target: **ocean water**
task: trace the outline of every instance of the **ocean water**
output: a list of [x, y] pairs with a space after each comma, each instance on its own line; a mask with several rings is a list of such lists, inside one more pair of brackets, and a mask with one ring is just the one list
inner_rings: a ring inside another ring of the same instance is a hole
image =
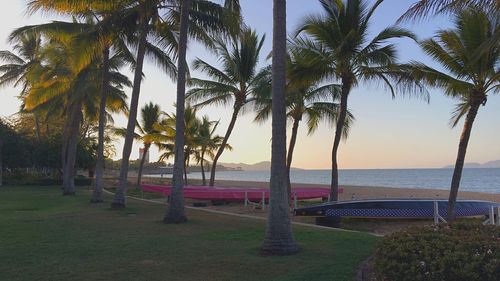
[[[449, 189], [453, 172], [452, 169], [355, 169], [351, 170], [339, 170], [339, 181], [340, 185], [377, 186], [384, 187], [415, 188], [445, 189]], [[460, 190], [467, 191], [494, 193], [500, 193], [500, 168], [470, 168], [463, 171]], [[331, 175], [330, 170], [293, 170], [291, 173], [291, 179], [292, 183], [329, 184]], [[270, 176], [269, 171], [218, 171], [215, 179], [226, 180], [251, 181], [268, 181]], [[201, 179], [201, 173], [193, 173], [188, 174], [188, 178]], [[171, 177], [171, 175], [164, 175], [164, 177]]]

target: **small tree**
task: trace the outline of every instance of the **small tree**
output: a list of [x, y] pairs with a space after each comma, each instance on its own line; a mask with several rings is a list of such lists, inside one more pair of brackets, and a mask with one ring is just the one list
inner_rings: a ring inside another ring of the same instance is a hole
[[[208, 118], [208, 116], [204, 116], [201, 121], [200, 124], [195, 141], [197, 148], [195, 153], [195, 157], [198, 163], [201, 167], [202, 177], [202, 183], [205, 187], [206, 183], [205, 170], [206, 155], [210, 157], [210, 159], [214, 160], [216, 151], [218, 151], [222, 145], [224, 138], [221, 136], [214, 134], [219, 122], [211, 121]], [[232, 150], [232, 147], [226, 143], [224, 148], [227, 150]]]

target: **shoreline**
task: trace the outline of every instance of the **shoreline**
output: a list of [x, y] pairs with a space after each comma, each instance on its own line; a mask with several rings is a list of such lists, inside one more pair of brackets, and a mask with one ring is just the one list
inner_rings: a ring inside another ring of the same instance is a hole
[[[344, 188], [344, 192], [339, 195], [339, 200], [369, 199], [397, 198], [401, 199], [406, 198], [444, 199], [448, 199], [449, 190], [443, 189], [399, 188], [393, 187], [365, 186], [341, 185], [340, 187]], [[460, 191], [459, 189], [458, 198], [461, 199], [482, 200], [489, 201], [500, 202], [500, 194], [494, 193], [475, 192], [469, 191]], [[269, 183], [267, 182], [229, 180], [217, 180], [216, 185], [223, 187], [268, 187]], [[292, 187], [313, 187], [330, 188], [329, 185], [322, 184], [292, 183]]]

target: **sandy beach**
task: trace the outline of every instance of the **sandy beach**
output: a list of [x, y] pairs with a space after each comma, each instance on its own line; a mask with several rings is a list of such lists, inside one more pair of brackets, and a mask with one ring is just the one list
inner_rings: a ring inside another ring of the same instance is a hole
[[[429, 189], [392, 188], [386, 187], [364, 186], [341, 186], [345, 191], [339, 195], [340, 200], [364, 199], [387, 198], [428, 198], [447, 199], [449, 194], [449, 190]], [[485, 200], [490, 201], [500, 202], [500, 194], [494, 194], [475, 192], [459, 192], [459, 199]], [[229, 181], [217, 180], [216, 185], [226, 187], [268, 187], [268, 183], [264, 182], [238, 181]], [[329, 188], [329, 185], [311, 184], [300, 184], [294, 183], [292, 187], [318, 187]]]

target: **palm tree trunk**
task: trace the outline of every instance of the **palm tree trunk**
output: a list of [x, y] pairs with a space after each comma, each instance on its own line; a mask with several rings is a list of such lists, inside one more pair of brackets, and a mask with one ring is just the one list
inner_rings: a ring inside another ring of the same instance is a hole
[[144, 147], [143, 156], [142, 156], [138, 172], [137, 187], [140, 188], [141, 186], [142, 175], [143, 171], [143, 167], [145, 162], [146, 156], [148, 152], [151, 145], [151, 144], [148, 143], [144, 145]]
[[68, 172], [66, 171], [67, 165], [66, 166], [68, 152], [67, 151], [68, 145], [68, 141], [70, 137], [70, 127], [71, 114], [72, 110], [71, 107], [67, 109], [64, 123], [63, 128], [62, 136], [61, 155], [61, 164], [62, 172], [63, 184], [62, 188], [64, 191], [64, 186], [65, 182], [64, 178], [65, 176]]
[[109, 57], [110, 53], [109, 47], [105, 47], [103, 51], [102, 74], [102, 81], [100, 97], [98, 128], [98, 143], [97, 152], [96, 171], [96, 176], [94, 186], [94, 190], [91, 199], [91, 203], [95, 203], [102, 202], [103, 177], [104, 173], [104, 137], [106, 122], [106, 102], [107, 98], [106, 96], [107, 92], [108, 80]]
[[338, 163], [337, 158], [338, 150], [342, 136], [343, 131], [346, 118], [347, 114], [347, 107], [348, 97], [351, 87], [351, 83], [349, 79], [342, 78], [342, 88], [340, 104], [340, 109], [339, 116], [337, 120], [336, 128], [333, 146], [332, 151], [332, 167], [331, 184], [330, 201], [338, 201], [338, 191], [339, 187], [338, 176]]
[[[187, 173], [188, 161], [187, 157], [185, 157], [184, 164], [184, 184], [187, 185], [188, 183]], [[186, 156], [186, 153], [185, 154]]]
[[218, 160], [222, 154], [225, 149], [226, 146], [229, 138], [234, 128], [241, 106], [239, 105], [234, 105], [234, 108], [231, 120], [226, 132], [223, 140], [213, 160], [212, 164], [210, 177], [209, 186], [214, 186], [215, 180], [216, 167], [217, 165]]
[[40, 124], [38, 115], [35, 111], [34, 113], [35, 125], [35, 130], [37, 142], [40, 142], [41, 138]]
[[131, 153], [138, 109], [138, 105], [142, 78], [142, 73], [147, 41], [147, 36], [149, 29], [149, 17], [144, 14], [142, 17], [141, 29], [139, 39], [136, 67], [134, 75], [134, 81], [128, 121], [121, 163], [119, 184], [112, 203], [111, 204], [111, 208], [124, 208], [126, 204], [126, 195], [128, 180], [128, 172], [130, 155]]
[[2, 186], [3, 182], [3, 151], [3, 143], [2, 136], [0, 136], [0, 187]]
[[274, 0], [274, 6], [273, 13], [274, 17], [273, 28], [273, 45], [272, 68], [273, 77], [272, 82], [272, 152], [271, 167], [270, 190], [270, 211], [269, 209], [265, 238], [261, 250], [264, 255], [288, 255], [298, 252], [298, 247], [293, 236], [289, 211], [289, 198], [287, 192], [286, 149], [286, 113], [285, 96], [286, 74], [286, 0]]
[[67, 187], [68, 183], [68, 178], [69, 171], [67, 171], [68, 167], [67, 163], [68, 159], [68, 151], [69, 143], [71, 135], [71, 126], [73, 111], [74, 111], [73, 106], [70, 105], [67, 110], [65, 119], [63, 127], [61, 159], [62, 175], [62, 182], [63, 180], [62, 186], [63, 194], [66, 189], [70, 189]]
[[448, 203], [447, 218], [449, 221], [453, 221], [456, 218], [454, 209], [457, 198], [460, 183], [467, 149], [468, 144], [473, 126], [473, 124], [479, 109], [480, 103], [472, 105], [466, 117], [463, 128], [460, 140], [459, 145], [456, 162], [452, 179], [449, 198]]
[[163, 220], [166, 223], [182, 223], [187, 221], [187, 217], [185, 215], [183, 189], [183, 180], [182, 178], [184, 166], [184, 151], [185, 137], [184, 133], [185, 129], [184, 119], [185, 105], [185, 99], [186, 77], [187, 67], [186, 58], [189, 17], [189, 11], [191, 4], [191, 0], [183, 0], [181, 4], [179, 42], [178, 71], [177, 90], [176, 115], [175, 153], [172, 190], [170, 200], [166, 214]]
[[77, 104], [73, 106], [70, 115], [70, 119], [65, 122], [69, 123], [68, 133], [66, 141], [68, 143], [64, 146], [66, 151], [63, 151], [64, 158], [63, 167], [63, 195], [75, 195], [75, 187], [74, 182], [75, 172], [76, 156], [78, 141], [79, 129], [82, 119], [81, 104]]
[[201, 158], [200, 162], [202, 175], [202, 185], [205, 186], [206, 186], [206, 179], [204, 167], [204, 159], [205, 151], [206, 150], [202, 149]]
[[291, 135], [287, 157], [287, 181], [288, 179], [287, 185], [289, 198], [291, 195], [291, 186], [290, 173], [293, 155], [294, 149], [296, 142], [299, 124], [300, 123], [300, 119], [298, 118], [294, 118], [292, 129], [292, 133]]

